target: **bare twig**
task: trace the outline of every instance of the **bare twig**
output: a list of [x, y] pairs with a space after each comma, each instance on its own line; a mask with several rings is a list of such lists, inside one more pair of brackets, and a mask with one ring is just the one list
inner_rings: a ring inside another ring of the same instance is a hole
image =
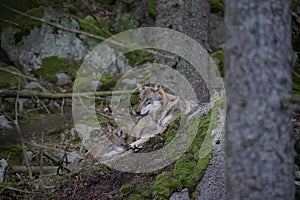
[[0, 19], [0, 21], [14, 26], [20, 27], [20, 25], [14, 22], [4, 19]]
[[[28, 172], [29, 178], [31, 180], [33, 179], [32, 174], [32, 173], [29, 161], [27, 156], [25, 147], [24, 142], [23, 136], [21, 130], [19, 126], [18, 119], [18, 103], [19, 95], [18, 93], [16, 98], [15, 105], [15, 118], [14, 123], [15, 125], [20, 138], [21, 142], [22, 149], [25, 162]], [[18, 92], [20, 92], [20, 79], [19, 77], [18, 84]]]
[[41, 103], [42, 107], [45, 109], [48, 114], [52, 114], [50, 112], [44, 103], [35, 95], [34, 94], [35, 99], [40, 103]]
[[27, 76], [23, 74], [12, 71], [7, 69], [8, 68], [0, 67], [0, 70], [4, 72], [11, 73], [9, 74], [15, 75], [20, 77], [25, 78], [32, 81], [36, 81], [38, 80], [32, 77], [28, 76]]
[[31, 194], [33, 193], [28, 191], [22, 190], [8, 186], [0, 185], [0, 187], [10, 190], [22, 193]]

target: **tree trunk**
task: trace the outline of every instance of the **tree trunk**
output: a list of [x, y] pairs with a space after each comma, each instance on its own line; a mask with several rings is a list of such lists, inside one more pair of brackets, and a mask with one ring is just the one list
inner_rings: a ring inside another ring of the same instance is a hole
[[225, 20], [227, 33], [225, 78], [227, 96], [226, 135], [226, 189], [227, 199], [294, 199], [293, 166], [293, 156], [291, 136], [291, 114], [286, 105], [291, 87], [291, 23], [290, 0], [282, 0], [242, 1], [236, 0], [226, 1]]

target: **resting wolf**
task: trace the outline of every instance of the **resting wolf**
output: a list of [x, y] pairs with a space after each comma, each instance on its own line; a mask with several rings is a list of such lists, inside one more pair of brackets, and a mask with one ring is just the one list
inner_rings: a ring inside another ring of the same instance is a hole
[[[149, 86], [143, 86], [139, 87], [140, 98], [140, 102], [135, 112], [136, 116], [133, 121], [130, 122], [123, 126], [119, 127], [113, 136], [123, 144], [128, 145], [131, 149], [141, 148], [143, 143], [145, 143], [148, 139], [164, 132], [169, 124], [181, 113], [188, 114], [196, 105], [196, 103], [188, 103], [184, 102], [184, 106], [181, 105], [182, 103], [179, 97], [168, 93], [164, 91], [161, 85], [155, 84], [155, 87]], [[181, 108], [184, 108], [184, 112], [182, 112]]]

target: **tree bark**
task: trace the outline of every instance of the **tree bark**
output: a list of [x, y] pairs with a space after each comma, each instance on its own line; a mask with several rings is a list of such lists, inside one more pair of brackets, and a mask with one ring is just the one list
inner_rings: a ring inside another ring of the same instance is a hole
[[244, 1], [232, 0], [226, 2], [225, 17], [227, 40], [225, 52], [226, 59], [225, 72], [225, 81], [227, 96], [227, 108], [225, 136], [226, 146], [226, 189], [227, 199], [294, 199], [293, 166], [293, 155], [291, 133], [291, 114], [285, 103], [289, 97], [291, 88], [291, 65], [292, 61], [291, 54], [291, 25], [290, 0], [280, 0]]

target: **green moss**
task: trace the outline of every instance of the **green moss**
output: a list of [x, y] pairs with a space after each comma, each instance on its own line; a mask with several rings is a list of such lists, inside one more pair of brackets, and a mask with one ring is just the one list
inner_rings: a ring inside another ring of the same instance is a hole
[[74, 19], [78, 22], [80, 29], [86, 32], [97, 35], [107, 38], [113, 35], [111, 33], [109, 30], [109, 26], [106, 20], [101, 18], [102, 19], [97, 20], [90, 16], [88, 16], [83, 20], [79, 18], [74, 16]]
[[137, 88], [133, 93], [135, 94], [131, 95], [130, 99], [130, 103], [132, 107], [133, 110], [136, 110], [139, 103], [139, 95], [137, 91], [139, 90]]
[[103, 115], [97, 115], [97, 119], [100, 125], [106, 125], [108, 123], [114, 126], [117, 126], [117, 124], [115, 120], [111, 120], [102, 116]]
[[[22, 89], [24, 87], [26, 83], [26, 79], [22, 77], [17, 76], [7, 72], [1, 71], [0, 72], [0, 88], [12, 88], [10, 87], [18, 88], [19, 80], [20, 82], [20, 88]], [[22, 74], [16, 67], [12, 66], [8, 66], [6, 69], [12, 72], [19, 73], [17, 74]]]
[[0, 158], [8, 159], [8, 163], [11, 165], [22, 165], [23, 159], [22, 149], [21, 145], [5, 145], [0, 147]]
[[157, 0], [149, 0], [148, 3], [148, 9], [150, 16], [152, 16], [154, 19], [156, 16], [156, 10]]
[[142, 196], [138, 194], [132, 194], [134, 195], [130, 195], [128, 198], [128, 200], [139, 200], [143, 199], [143, 196]]
[[212, 0], [210, 1], [211, 7], [211, 13], [220, 13], [224, 14], [224, 0]]
[[101, 83], [103, 84], [100, 89], [103, 91], [105, 91], [112, 90], [115, 86], [117, 82], [117, 80], [113, 80], [111, 75], [109, 74], [103, 74], [100, 79]]
[[56, 82], [56, 74], [59, 73], [65, 73], [71, 76], [73, 80], [75, 79], [77, 70], [79, 69], [81, 63], [78, 61], [73, 61], [69, 59], [65, 58], [59, 58], [56, 56], [53, 56], [45, 58], [42, 61], [41, 68], [33, 71], [36, 77], [40, 77], [49, 80], [49, 82], [54, 83]]
[[[157, 195], [159, 198], [164, 199], [168, 198], [174, 191], [178, 191], [183, 188], [187, 188], [191, 195], [194, 190], [198, 182], [203, 175], [211, 157], [212, 144], [213, 136], [210, 134], [212, 130], [218, 126], [219, 117], [218, 114], [218, 109], [224, 104], [224, 99], [220, 99], [215, 102], [213, 107], [209, 113], [202, 119], [198, 127], [196, 136], [193, 141], [189, 150], [176, 160], [175, 165], [172, 172], [170, 173], [163, 172], [162, 174], [158, 175], [155, 182], [151, 188], [153, 191], [152, 195]], [[166, 141], [171, 141], [176, 133], [172, 133], [167, 133]], [[170, 126], [178, 127], [179, 122], [181, 117], [179, 117], [174, 121], [178, 121]], [[190, 126], [193, 126], [195, 122], [191, 119]], [[170, 184], [166, 184], [165, 182], [171, 182]], [[194, 118], [194, 120], [198, 120], [198, 118]], [[189, 127], [188, 131], [191, 131], [190, 127]], [[170, 127], [169, 131], [173, 129]]]
[[[14, 21], [20, 26], [25, 29], [31, 30], [35, 27], [39, 27], [43, 24], [41, 22], [27, 18], [23, 16], [18, 16]], [[44, 6], [39, 6], [41, 7], [34, 8], [27, 11], [26, 12], [28, 15], [40, 18], [44, 18], [45, 8]]]
[[119, 190], [120, 195], [121, 194], [125, 194], [131, 191], [132, 191], [133, 187], [131, 184], [127, 183], [128, 184], [124, 184]]
[[[15, 0], [11, 1], [2, 1], [2, 3], [6, 5], [19, 11], [25, 12], [33, 8], [37, 8], [40, 6], [47, 6], [47, 1], [45, 0]], [[12, 21], [22, 26], [21, 23], [19, 23], [18, 19], [24, 18], [19, 15], [15, 13], [14, 13], [8, 9], [0, 6], [0, 18], [3, 19], [10, 21]], [[0, 22], [0, 30], [7, 28], [7, 26], [10, 24]]]
[[176, 135], [178, 131], [180, 124], [181, 118], [182, 120], [182, 115], [178, 115], [180, 116], [177, 116], [174, 120], [169, 126], [166, 136], [165, 141], [165, 145], [169, 144], [173, 139]]
[[167, 199], [173, 192], [181, 190], [183, 186], [180, 181], [172, 176], [172, 174], [166, 172], [162, 172], [161, 174], [156, 177], [156, 180], [154, 184], [151, 188], [153, 192], [153, 195], [157, 195], [158, 196], [162, 199]]
[[[148, 61], [152, 61], [153, 59], [153, 54], [145, 51], [135, 50], [136, 51], [132, 51], [125, 54], [125, 56], [128, 60], [129, 64], [134, 67], [137, 66], [144, 64]], [[125, 42], [130, 44], [130, 40], [129, 38], [128, 41]]]
[[211, 122], [211, 112], [210, 112], [202, 119], [197, 131], [197, 133], [192, 143], [191, 148], [190, 150], [192, 154], [193, 154], [196, 159], [198, 154], [198, 153], [202, 145], [203, 141], [207, 135], [209, 126]]
[[140, 186], [136, 188], [134, 192], [134, 194], [136, 194], [142, 197], [142, 198], [139, 199], [150, 199], [152, 196], [152, 191], [150, 187], [148, 186]]
[[219, 72], [222, 77], [224, 77], [224, 54], [223, 50], [219, 50], [217, 51], [212, 53], [211, 55], [212, 57], [215, 61], [217, 65]]
[[[121, 32], [131, 29], [131, 15], [128, 13], [124, 13], [124, 14], [119, 16], [119, 20], [118, 18], [116, 25], [115, 23], [115, 28], [117, 32]], [[120, 10], [120, 8], [115, 8], [113, 12], [113, 15], [116, 17], [118, 17], [118, 14], [121, 13]]]

